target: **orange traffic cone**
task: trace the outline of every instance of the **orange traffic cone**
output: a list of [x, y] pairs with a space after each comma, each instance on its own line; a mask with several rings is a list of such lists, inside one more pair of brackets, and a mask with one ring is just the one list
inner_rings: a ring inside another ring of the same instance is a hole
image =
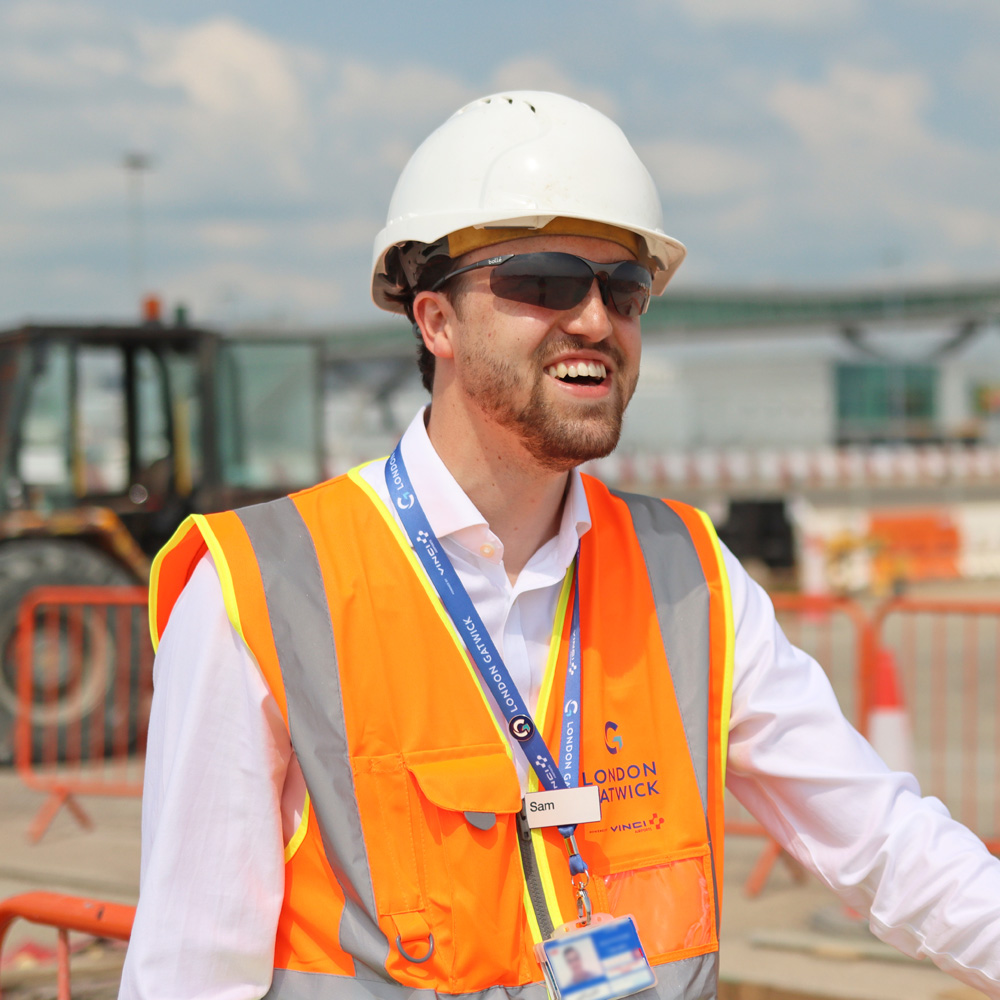
[[876, 653], [872, 700], [868, 718], [868, 738], [875, 750], [891, 769], [912, 772], [914, 768], [914, 760], [912, 734], [908, 717], [902, 698], [894, 655], [887, 648], [879, 648]]

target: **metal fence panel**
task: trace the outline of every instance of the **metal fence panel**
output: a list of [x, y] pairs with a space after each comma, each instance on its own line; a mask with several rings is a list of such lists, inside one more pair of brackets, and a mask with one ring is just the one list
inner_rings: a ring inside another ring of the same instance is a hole
[[33, 823], [28, 835], [38, 840], [62, 805], [67, 805], [83, 825], [90, 821], [74, 796], [91, 794], [130, 796], [141, 795], [143, 758], [152, 691], [152, 651], [147, 622], [147, 593], [144, 587], [62, 587], [38, 587], [25, 596], [19, 609], [18, 648], [18, 711], [15, 759], [21, 778], [29, 787], [48, 792], [50, 797]]
[[975, 831], [995, 853], [1000, 847], [1000, 601], [938, 601], [901, 598], [885, 603], [874, 619], [879, 643], [894, 655], [912, 736], [914, 767], [923, 792], [940, 798], [955, 817]]

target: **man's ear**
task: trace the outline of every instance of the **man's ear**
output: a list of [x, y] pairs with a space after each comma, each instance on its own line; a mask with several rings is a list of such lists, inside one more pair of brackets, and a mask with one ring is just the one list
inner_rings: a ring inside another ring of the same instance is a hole
[[453, 306], [448, 297], [439, 292], [421, 291], [416, 294], [413, 301], [414, 322], [420, 330], [423, 341], [430, 353], [439, 358], [454, 358], [453, 338], [457, 325], [457, 319]]

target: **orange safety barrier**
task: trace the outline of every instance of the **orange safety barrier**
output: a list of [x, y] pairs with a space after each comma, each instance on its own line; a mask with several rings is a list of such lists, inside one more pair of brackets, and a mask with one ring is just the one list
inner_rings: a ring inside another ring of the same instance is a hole
[[884, 603], [874, 615], [874, 627], [880, 647], [893, 653], [911, 734], [914, 769], [924, 794], [938, 796], [958, 819], [978, 834], [993, 853], [1000, 852], [1000, 601], [965, 601], [898, 598]]
[[144, 587], [62, 587], [38, 587], [27, 594], [20, 605], [18, 633], [18, 714], [15, 747], [15, 763], [25, 785], [50, 794], [29, 828], [29, 839], [39, 840], [64, 804], [81, 824], [88, 828], [92, 821], [75, 797], [85, 795], [139, 796], [142, 789], [142, 763], [152, 690], [152, 649], [147, 628], [147, 595]]
[[885, 588], [901, 578], [909, 581], [953, 579], [960, 576], [961, 532], [950, 511], [946, 509], [908, 510], [897, 511], [876, 511], [871, 514], [869, 529], [869, 541], [873, 548], [873, 578]]
[[[815, 658], [826, 672], [847, 718], [863, 732], [868, 713], [869, 693], [865, 678], [872, 645], [872, 632], [868, 617], [860, 606], [849, 599], [822, 595], [784, 594], [771, 595], [779, 623], [791, 642]], [[768, 841], [744, 884], [744, 892], [752, 898], [764, 887], [776, 861], [784, 857], [795, 879], [801, 879], [802, 871], [769, 836], [764, 828], [731, 795], [726, 796], [726, 834], [766, 837]]]
[[19, 918], [38, 924], [54, 927], [58, 930], [57, 961], [58, 1000], [70, 1000], [69, 931], [77, 931], [98, 937], [129, 941], [136, 907], [42, 891], [26, 893], [0, 901], [0, 956], [7, 931], [12, 923]]

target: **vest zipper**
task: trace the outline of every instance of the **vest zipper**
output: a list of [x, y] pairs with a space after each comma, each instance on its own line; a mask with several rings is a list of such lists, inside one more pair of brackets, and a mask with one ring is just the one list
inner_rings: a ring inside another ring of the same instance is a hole
[[538, 927], [544, 941], [550, 937], [554, 928], [547, 906], [536, 857], [532, 845], [531, 830], [528, 826], [524, 804], [517, 816], [518, 841], [520, 852], [522, 869]]

